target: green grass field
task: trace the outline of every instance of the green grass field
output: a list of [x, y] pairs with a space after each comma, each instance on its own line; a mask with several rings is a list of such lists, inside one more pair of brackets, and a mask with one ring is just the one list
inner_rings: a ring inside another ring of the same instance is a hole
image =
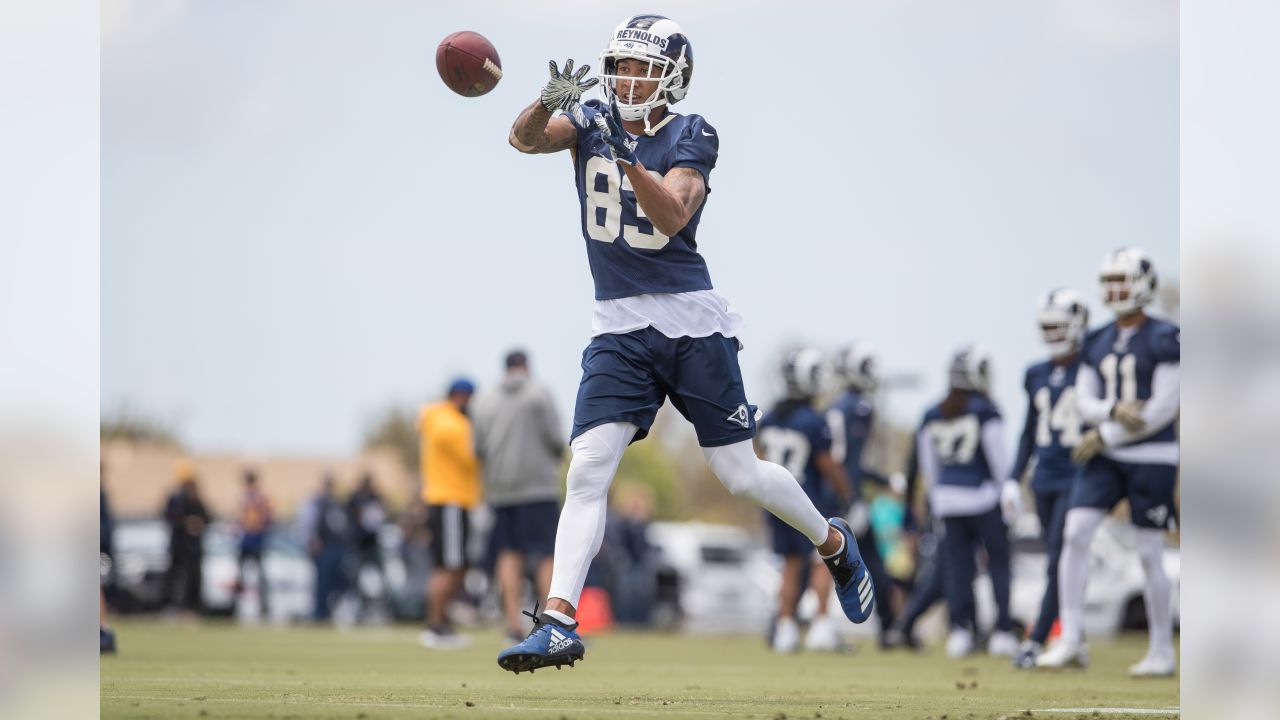
[[[397, 718], [708, 718], [924, 718], [954, 720], [985, 718], [1145, 718], [1177, 716], [1177, 679], [1137, 681], [1125, 677], [1125, 668], [1143, 654], [1146, 638], [1135, 636], [1093, 645], [1094, 665], [1089, 671], [1049, 674], [1014, 671], [1005, 660], [981, 657], [954, 662], [937, 650], [924, 654], [884, 653], [867, 646], [854, 654], [775, 656], [756, 638], [705, 638], [652, 634], [616, 634], [590, 639], [586, 659], [576, 667], [515, 676], [499, 670], [494, 659], [502, 641], [496, 632], [477, 634], [472, 649], [434, 652], [416, 645], [416, 631], [408, 627], [354, 630], [241, 628], [228, 624], [183, 625], [157, 622], [127, 622], [117, 626], [121, 654], [101, 659], [101, 717], [106, 718], [340, 718], [346, 720]], [[1148, 709], [1145, 713], [1096, 710], [1092, 708]]]

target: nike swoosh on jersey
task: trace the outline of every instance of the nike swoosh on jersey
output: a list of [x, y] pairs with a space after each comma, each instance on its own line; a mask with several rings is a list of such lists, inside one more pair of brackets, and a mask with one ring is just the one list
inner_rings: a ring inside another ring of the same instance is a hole
[[709, 133], [704, 129], [703, 128], [702, 133], [704, 136], [713, 137], [714, 135], [713, 133]]

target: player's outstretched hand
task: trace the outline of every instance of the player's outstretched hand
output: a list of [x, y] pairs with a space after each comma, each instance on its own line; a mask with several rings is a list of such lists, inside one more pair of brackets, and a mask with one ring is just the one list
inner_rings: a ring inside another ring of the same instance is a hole
[[1114, 404], [1111, 414], [1112, 419], [1119, 423], [1130, 432], [1140, 432], [1145, 426], [1145, 420], [1142, 416], [1142, 412], [1145, 402], [1137, 400], [1119, 401]]
[[569, 58], [562, 73], [554, 60], [549, 61], [550, 79], [540, 92], [540, 103], [550, 112], [560, 111], [569, 112], [577, 106], [582, 95], [599, 83], [599, 78], [585, 79], [586, 74], [590, 71], [590, 64], [581, 66], [577, 72], [573, 73], [574, 61]]
[[1105, 444], [1098, 429], [1094, 428], [1086, 432], [1081, 438], [1073, 450], [1071, 456], [1074, 463], [1083, 463], [1093, 458], [1105, 448]]
[[637, 162], [634, 150], [636, 146], [636, 141], [631, 139], [623, 128], [621, 119], [616, 106], [611, 104], [609, 113], [600, 113], [594, 116], [594, 122], [599, 133], [599, 141], [593, 149], [612, 161], [633, 165]]

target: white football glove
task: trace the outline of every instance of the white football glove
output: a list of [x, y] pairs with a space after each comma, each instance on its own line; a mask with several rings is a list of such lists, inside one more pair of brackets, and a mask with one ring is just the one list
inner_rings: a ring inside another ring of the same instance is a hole
[[1140, 432], [1145, 426], [1145, 420], [1141, 414], [1146, 401], [1136, 400], [1130, 401], [1119, 401], [1114, 404], [1111, 413], [1111, 418], [1122, 425], [1125, 429], [1132, 433]]
[[1023, 498], [1020, 484], [1016, 480], [1008, 479], [1002, 484], [1000, 504], [1003, 518], [1006, 525], [1011, 527], [1023, 509]]
[[540, 92], [541, 105], [550, 112], [560, 111], [569, 112], [577, 106], [582, 95], [600, 82], [598, 78], [583, 80], [592, 67], [584, 64], [574, 75], [573, 71], [574, 60], [568, 59], [562, 74], [554, 60], [549, 62], [550, 79]]
[[1087, 431], [1077, 443], [1072, 452], [1071, 457], [1073, 462], [1078, 463], [1084, 463], [1093, 458], [1106, 447], [1099, 431], [1096, 427]]

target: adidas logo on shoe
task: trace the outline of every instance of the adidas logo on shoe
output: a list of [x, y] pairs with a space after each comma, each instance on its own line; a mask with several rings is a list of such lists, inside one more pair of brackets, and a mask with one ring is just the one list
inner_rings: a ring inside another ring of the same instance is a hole
[[567, 648], [573, 641], [552, 627], [551, 632], [552, 643], [549, 649], [550, 654], [560, 652]]

